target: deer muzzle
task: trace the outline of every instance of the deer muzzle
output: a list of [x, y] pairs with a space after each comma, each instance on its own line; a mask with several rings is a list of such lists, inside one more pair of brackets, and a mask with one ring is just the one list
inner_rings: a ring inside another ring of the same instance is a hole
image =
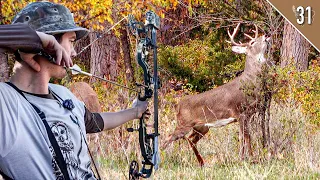
[[266, 42], [269, 42], [271, 38], [272, 37], [268, 34], [267, 34], [263, 36], [263, 40]]

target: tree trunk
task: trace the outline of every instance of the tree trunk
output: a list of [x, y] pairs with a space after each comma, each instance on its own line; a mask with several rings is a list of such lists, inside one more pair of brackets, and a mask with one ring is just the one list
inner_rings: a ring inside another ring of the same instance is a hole
[[125, 25], [124, 24], [120, 30], [121, 35], [120, 37], [122, 48], [123, 57], [124, 61], [126, 77], [127, 84], [133, 84], [135, 80], [134, 77], [134, 72], [131, 61], [130, 50], [130, 45], [128, 41], [129, 41], [127, 29]]
[[113, 32], [106, 36], [106, 41], [107, 39], [105, 46], [106, 55], [105, 60], [106, 62], [105, 67], [106, 67], [103, 72], [104, 72], [104, 75], [106, 75], [110, 77], [110, 80], [116, 80], [118, 76], [119, 66], [118, 61], [120, 57], [120, 42], [119, 40]]
[[0, 51], [0, 82], [3, 82], [8, 81], [9, 77], [9, 68], [7, 56], [5, 53]]
[[81, 63], [85, 65], [87, 67], [91, 66], [90, 65], [91, 54], [91, 50], [90, 47], [89, 47], [82, 52], [80, 51], [82, 51], [84, 47], [88, 46], [90, 43], [90, 36], [88, 36], [76, 42], [75, 49], [76, 52], [79, 53], [76, 57], [76, 59], [79, 59]]
[[[106, 54], [104, 50], [104, 44], [105, 38], [101, 38], [91, 45], [91, 56], [90, 69], [90, 73], [100, 77], [104, 74], [101, 72], [103, 65]], [[94, 41], [97, 37], [98, 34], [102, 34], [98, 32], [92, 32], [90, 35], [90, 42]], [[92, 81], [95, 81], [93, 78]]]
[[[107, 34], [102, 34], [103, 37], [101, 38], [97, 41], [91, 46], [91, 55], [90, 72], [95, 75], [111, 80], [116, 80], [116, 79], [118, 75], [118, 60], [120, 56], [120, 43], [118, 39], [112, 31], [111, 33]], [[97, 33], [91, 33], [91, 37], [90, 35], [91, 43], [97, 37]]]
[[[4, 82], [8, 80], [9, 78], [9, 68], [7, 55], [5, 54], [5, 50], [1, 49], [0, 50], [0, 82]], [[1, 21], [3, 18], [2, 13], [0, 10], [0, 19]], [[0, 7], [2, 10], [2, 4], [1, 0], [0, 1]], [[2, 25], [2, 22], [0, 21], [1, 23]]]
[[281, 67], [285, 67], [286, 66], [292, 62], [294, 62], [296, 67], [298, 71], [304, 71], [308, 69], [308, 55], [310, 47], [310, 43], [289, 23], [285, 21], [283, 34], [283, 38], [281, 50]]

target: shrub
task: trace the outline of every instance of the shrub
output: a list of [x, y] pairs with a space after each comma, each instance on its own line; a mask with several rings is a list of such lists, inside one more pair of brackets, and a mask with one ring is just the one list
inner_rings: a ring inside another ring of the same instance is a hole
[[174, 47], [170, 46], [164, 46], [159, 48], [159, 63], [163, 69], [167, 69], [170, 73], [170, 78], [174, 77], [181, 81], [186, 85], [187, 84], [192, 87], [192, 89], [200, 92], [208, 90], [212, 88], [223, 84], [235, 76], [236, 72], [244, 67], [244, 60], [243, 56], [240, 56], [233, 53], [225, 41], [224, 36], [218, 30], [210, 34], [203, 40], [193, 40], [186, 44]]
[[293, 99], [302, 105], [303, 111], [306, 114], [310, 115], [310, 122], [318, 126], [320, 125], [320, 67], [316, 61], [312, 61], [308, 71], [301, 72], [297, 71], [292, 64], [284, 68], [278, 68], [275, 74], [278, 86], [278, 91], [275, 95], [274, 98], [280, 101], [289, 99]]

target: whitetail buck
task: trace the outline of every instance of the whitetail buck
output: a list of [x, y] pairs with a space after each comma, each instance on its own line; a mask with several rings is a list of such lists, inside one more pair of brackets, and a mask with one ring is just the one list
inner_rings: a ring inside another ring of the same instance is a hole
[[101, 112], [101, 107], [99, 102], [98, 97], [96, 93], [89, 84], [88, 84], [84, 82], [76, 82], [72, 84], [71, 83], [70, 90], [79, 100], [83, 101], [90, 112]]
[[[243, 159], [245, 151], [252, 155], [251, 148], [249, 131], [248, 127], [249, 119], [255, 111], [254, 105], [258, 102], [250, 102], [243, 90], [244, 84], [249, 84], [256, 85], [257, 76], [262, 72], [262, 66], [266, 61], [264, 54], [267, 47], [267, 42], [270, 38], [265, 35], [258, 37], [258, 28], [255, 24], [255, 37], [252, 37], [247, 34], [243, 34], [252, 40], [248, 43], [235, 43], [234, 38], [240, 27], [240, 22], [231, 35], [228, 29], [228, 32], [233, 46], [232, 50], [237, 53], [246, 53], [246, 60], [244, 72], [233, 80], [228, 83], [211, 90], [199, 94], [187, 96], [178, 103], [177, 110], [177, 126], [173, 133], [167, 138], [163, 145], [164, 150], [172, 142], [182, 138], [187, 139], [193, 150], [201, 166], [204, 166], [204, 161], [196, 147], [197, 142], [208, 132], [210, 127], [219, 127], [227, 125], [231, 123], [239, 121], [240, 131], [239, 130], [240, 148], [239, 156]], [[193, 130], [192, 134], [187, 138], [184, 136], [192, 130]]]

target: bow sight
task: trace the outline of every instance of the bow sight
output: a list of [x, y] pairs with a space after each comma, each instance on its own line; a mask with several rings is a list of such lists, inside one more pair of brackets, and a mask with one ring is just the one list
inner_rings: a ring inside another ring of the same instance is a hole
[[[145, 122], [144, 115], [140, 118], [139, 124], [139, 128], [128, 128], [128, 132], [139, 131], [139, 141], [142, 157], [143, 155], [142, 168], [139, 172], [139, 165], [136, 161], [132, 161], [130, 165], [129, 174], [129, 179], [132, 180], [139, 179], [140, 177], [144, 178], [148, 178], [151, 176], [153, 168], [157, 170], [159, 165], [158, 164], [160, 160], [158, 146], [158, 139], [159, 135], [158, 130], [158, 93], [159, 85], [157, 59], [157, 51], [156, 32], [160, 26], [160, 18], [153, 11], [148, 11], [146, 14], [146, 19], [144, 24], [141, 22], [137, 22], [133, 16], [131, 15], [128, 16], [130, 30], [133, 32], [137, 39], [136, 58], [138, 63], [143, 70], [144, 78], [144, 84], [136, 83], [138, 87], [145, 89], [138, 96], [139, 100], [144, 101], [150, 98], [154, 97], [154, 120], [153, 127], [154, 131], [149, 133], [147, 131], [147, 127]], [[153, 51], [153, 76], [150, 72], [150, 69], [148, 63], [149, 56], [149, 51]]]

